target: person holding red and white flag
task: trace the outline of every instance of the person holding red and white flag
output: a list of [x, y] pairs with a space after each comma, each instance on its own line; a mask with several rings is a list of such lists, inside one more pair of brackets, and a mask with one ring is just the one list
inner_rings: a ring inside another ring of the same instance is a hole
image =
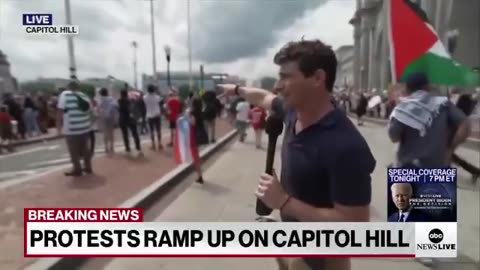
[[192, 104], [192, 108], [186, 112], [176, 120], [176, 126], [174, 138], [174, 150], [175, 158], [178, 163], [192, 163], [199, 176], [197, 180], [198, 184], [204, 182], [202, 174], [201, 163], [199, 155], [198, 145], [208, 144], [208, 139], [202, 115], [202, 101], [198, 98], [194, 98]]

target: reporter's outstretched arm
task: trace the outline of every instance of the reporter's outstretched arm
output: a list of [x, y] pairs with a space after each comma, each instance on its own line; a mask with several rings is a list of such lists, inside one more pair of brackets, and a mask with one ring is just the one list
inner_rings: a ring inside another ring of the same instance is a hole
[[[260, 88], [250, 87], [245, 87], [241, 86], [238, 90], [238, 94], [246, 99], [249, 103], [263, 108], [266, 110], [271, 110], [273, 101], [276, 95], [266, 90]], [[235, 91], [236, 85], [232, 84], [221, 84], [217, 86], [222, 88], [225, 94], [230, 95], [236, 95]]]

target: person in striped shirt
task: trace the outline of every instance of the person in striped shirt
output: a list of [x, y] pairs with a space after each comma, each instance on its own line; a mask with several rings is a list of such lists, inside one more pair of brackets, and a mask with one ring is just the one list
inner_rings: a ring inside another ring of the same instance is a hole
[[[69, 83], [69, 89], [62, 92], [59, 98], [57, 106], [58, 110], [57, 117], [57, 125], [58, 131], [62, 133], [65, 137], [68, 149], [73, 167], [72, 170], [65, 173], [66, 176], [81, 176], [83, 172], [90, 174], [92, 173], [90, 149], [88, 144], [89, 140], [89, 135], [91, 128], [91, 115], [90, 111], [92, 106], [87, 95], [79, 91], [79, 83], [75, 81]], [[80, 162], [82, 158], [84, 165], [83, 171]]]

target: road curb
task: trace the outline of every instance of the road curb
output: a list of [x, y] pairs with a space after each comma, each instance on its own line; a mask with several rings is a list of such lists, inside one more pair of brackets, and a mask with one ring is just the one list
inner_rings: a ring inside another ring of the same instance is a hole
[[[14, 147], [29, 145], [38, 143], [50, 141], [58, 139], [64, 138], [64, 135], [60, 134], [61, 135], [57, 135], [41, 138], [36, 138], [29, 140], [22, 140], [13, 142], [12, 145]], [[99, 130], [95, 130], [95, 133], [99, 132], [97, 131]]]
[[[136, 207], [145, 208], [147, 209], [152, 206], [159, 197], [182, 180], [189, 174], [193, 172], [193, 166], [188, 164], [180, 165], [129, 199], [117, 207], [133, 208]], [[26, 270], [74, 270], [86, 263], [91, 258], [85, 257], [64, 257], [62, 258], [56, 258], [40, 259], [23, 269]], [[216, 144], [208, 146], [200, 152], [200, 157], [202, 161], [205, 161], [220, 150], [237, 135], [237, 131], [233, 130], [221, 138]]]
[[38, 143], [43, 142], [59, 139], [65, 137], [62, 135], [56, 135], [54, 136], [47, 137], [41, 138], [37, 138], [29, 140], [17, 141], [12, 143], [12, 146], [15, 147], [24, 146]]
[[[460, 144], [461, 147], [468, 148], [474, 150], [480, 150], [480, 139], [472, 138], [468, 138], [461, 146]], [[388, 123], [388, 121], [383, 119], [379, 119], [370, 117], [365, 117], [364, 115], [363, 119], [364, 121], [376, 124], [378, 125], [382, 125], [386, 126]], [[355, 115], [351, 113], [347, 113], [348, 116], [356, 119], [356, 115]]]

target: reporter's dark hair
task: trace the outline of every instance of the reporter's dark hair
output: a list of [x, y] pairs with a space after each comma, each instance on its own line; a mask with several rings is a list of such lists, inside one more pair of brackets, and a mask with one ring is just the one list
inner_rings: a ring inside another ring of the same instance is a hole
[[302, 41], [288, 42], [283, 48], [278, 51], [274, 57], [274, 63], [278, 65], [293, 61], [298, 63], [299, 68], [305, 77], [311, 77], [317, 70], [322, 69], [326, 75], [326, 80], [325, 85], [328, 91], [332, 92], [336, 77], [337, 61], [335, 54], [331, 47], [318, 40], [300, 40]]

